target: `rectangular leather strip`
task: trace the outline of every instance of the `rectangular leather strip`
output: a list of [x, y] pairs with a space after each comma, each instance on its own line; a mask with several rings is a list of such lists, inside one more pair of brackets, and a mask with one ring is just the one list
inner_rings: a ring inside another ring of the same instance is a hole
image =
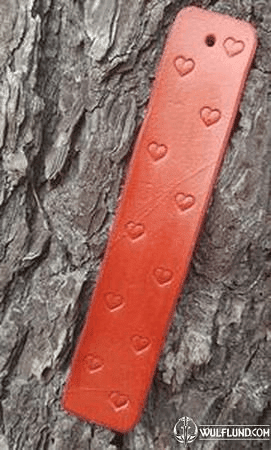
[[136, 143], [129, 171], [86, 322], [76, 350], [63, 398], [63, 405], [66, 410], [83, 418], [123, 432], [132, 428], [140, 417], [172, 316], [176, 302], [187, 273], [191, 257], [223, 156], [235, 117], [246, 77], [256, 48], [256, 35], [252, 26], [233, 18], [193, 7], [182, 10], [177, 17], [169, 36], [160, 64], [151, 96], [149, 108]]

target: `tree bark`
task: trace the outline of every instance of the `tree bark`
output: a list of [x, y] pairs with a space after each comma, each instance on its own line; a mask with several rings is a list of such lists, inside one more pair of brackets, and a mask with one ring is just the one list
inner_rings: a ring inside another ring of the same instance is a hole
[[[179, 10], [193, 2], [178, 0], [27, 0], [22, 2], [8, 0], [0, 2], [0, 145], [1, 149], [0, 172], [0, 444], [1, 450], [63, 450], [139, 450], [143, 449], [168, 450], [180, 448], [172, 433], [176, 421], [185, 414], [200, 424], [270, 424], [271, 342], [271, 233], [270, 170], [271, 144], [271, 9], [269, 0], [200, 0], [192, 4], [251, 21], [256, 25], [259, 37], [259, 45], [206, 222], [155, 376], [142, 420], [130, 434], [122, 435], [82, 421], [64, 412], [60, 406], [60, 397], [76, 342], [82, 328], [116, 206], [136, 135], [143, 119], [154, 75], [169, 28]], [[235, 442], [195, 441], [194, 449], [267, 449], [269, 444], [249, 441]]]

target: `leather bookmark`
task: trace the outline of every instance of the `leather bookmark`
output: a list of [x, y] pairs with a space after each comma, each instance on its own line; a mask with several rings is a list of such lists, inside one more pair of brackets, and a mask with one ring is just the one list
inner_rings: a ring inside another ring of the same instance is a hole
[[133, 428], [140, 417], [173, 313], [175, 305], [187, 273], [192, 254], [236, 115], [246, 77], [256, 49], [256, 33], [251, 25], [228, 16], [189, 6], [179, 13], [169, 35], [156, 77], [147, 113], [136, 143], [130, 167], [89, 311], [86, 322], [75, 353], [63, 396], [63, 405], [66, 410], [82, 418], [125, 433]]

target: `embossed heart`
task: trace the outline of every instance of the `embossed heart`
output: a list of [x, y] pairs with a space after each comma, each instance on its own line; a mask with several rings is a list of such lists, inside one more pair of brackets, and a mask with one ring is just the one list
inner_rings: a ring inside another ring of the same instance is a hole
[[173, 274], [171, 270], [160, 267], [156, 269], [155, 268], [154, 274], [157, 281], [160, 285], [167, 283], [172, 280]]
[[120, 295], [112, 293], [108, 293], [106, 294], [105, 295], [105, 301], [107, 306], [110, 310], [114, 310], [121, 307], [124, 303], [123, 297]]
[[132, 344], [134, 348], [137, 352], [140, 352], [148, 348], [150, 344], [150, 342], [148, 338], [142, 336], [136, 335], [131, 338]]
[[209, 107], [203, 107], [200, 112], [200, 114], [201, 118], [207, 127], [208, 127], [219, 121], [219, 120], [221, 116], [221, 112], [217, 109], [212, 109]]
[[183, 193], [178, 193], [175, 198], [178, 206], [183, 212], [193, 206], [195, 202], [195, 198], [193, 195], [189, 194], [187, 195]]
[[164, 145], [158, 145], [158, 144], [154, 142], [150, 144], [148, 148], [148, 152], [149, 152], [151, 156], [154, 161], [157, 161], [165, 156], [167, 152], [167, 147]]
[[90, 354], [85, 358], [84, 363], [86, 368], [89, 372], [93, 372], [98, 370], [102, 368], [103, 367], [103, 363], [102, 359], [97, 356], [93, 354]]
[[126, 224], [126, 226], [127, 232], [131, 239], [136, 239], [144, 234], [144, 232], [145, 228], [143, 224], [139, 223], [135, 223], [131, 221], [130, 222]]
[[109, 397], [112, 404], [116, 409], [120, 409], [128, 406], [129, 401], [127, 396], [119, 393], [120, 392], [112, 392]]
[[180, 56], [176, 58], [174, 63], [177, 70], [182, 77], [186, 75], [191, 72], [194, 68], [195, 67], [195, 63], [193, 59], [191, 58], [189, 58], [187, 59], [182, 56]]
[[244, 42], [240, 40], [235, 40], [234, 38], [230, 37], [225, 40], [223, 45], [229, 57], [232, 57], [242, 52], [245, 46]]

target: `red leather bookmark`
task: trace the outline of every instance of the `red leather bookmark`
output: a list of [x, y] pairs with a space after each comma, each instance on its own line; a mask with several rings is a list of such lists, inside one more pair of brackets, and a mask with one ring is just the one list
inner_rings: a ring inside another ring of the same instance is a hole
[[148, 111], [135, 146], [133, 157], [109, 242], [84, 329], [77, 347], [63, 397], [63, 405], [66, 410], [83, 418], [122, 432], [130, 430], [139, 419], [173, 312], [176, 301], [186, 275], [193, 250], [235, 117], [242, 90], [256, 47], [256, 34], [251, 25], [233, 18], [193, 7], [188, 7], [179, 13], [169, 36], [156, 78]]

